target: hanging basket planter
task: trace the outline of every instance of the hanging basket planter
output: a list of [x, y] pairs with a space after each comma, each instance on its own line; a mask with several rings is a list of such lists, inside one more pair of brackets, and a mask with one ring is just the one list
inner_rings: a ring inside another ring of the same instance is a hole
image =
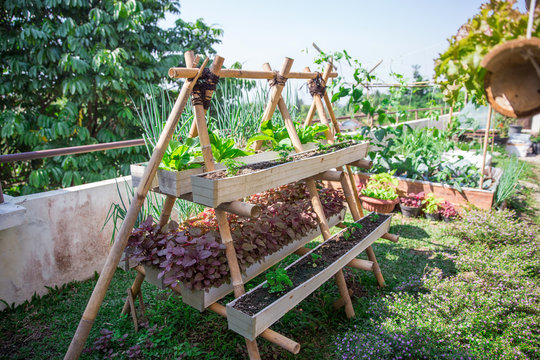
[[540, 112], [540, 39], [536, 38], [518, 39], [495, 46], [484, 58], [480, 64], [487, 70], [484, 81], [484, 86], [487, 98], [493, 109], [502, 114], [514, 118], [531, 116]]
[[360, 200], [362, 201], [362, 206], [365, 210], [373, 212], [374, 211], [380, 213], [391, 213], [394, 209], [396, 205], [399, 201], [399, 197], [393, 200], [383, 200], [365, 196], [360, 196]]

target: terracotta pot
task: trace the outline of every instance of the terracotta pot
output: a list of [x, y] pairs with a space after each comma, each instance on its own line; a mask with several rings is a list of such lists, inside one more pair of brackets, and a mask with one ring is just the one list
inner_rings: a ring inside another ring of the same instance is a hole
[[360, 199], [362, 202], [362, 206], [365, 210], [370, 211], [374, 211], [380, 213], [390, 213], [394, 210], [395, 206], [399, 201], [399, 197], [394, 200], [382, 200], [369, 197], [360, 195]]
[[422, 207], [412, 207], [406, 206], [400, 203], [400, 207], [403, 215], [406, 217], [416, 217], [420, 214], [421, 208]]

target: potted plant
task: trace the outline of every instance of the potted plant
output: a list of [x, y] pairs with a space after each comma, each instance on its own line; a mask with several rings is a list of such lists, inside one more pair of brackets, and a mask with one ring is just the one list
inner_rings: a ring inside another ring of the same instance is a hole
[[532, 153], [536, 155], [539, 155], [540, 153], [540, 134], [534, 138], [531, 139], [532, 143]]
[[388, 213], [392, 212], [399, 201], [397, 193], [398, 179], [393, 177], [393, 173], [386, 172], [372, 175], [364, 187], [360, 189], [360, 198], [364, 209], [381, 213]]
[[444, 201], [441, 205], [440, 214], [445, 222], [449, 222], [455, 219], [458, 215], [458, 214], [453, 204], [447, 201]]
[[405, 217], [417, 217], [420, 213], [422, 205], [422, 200], [424, 200], [425, 195], [424, 191], [419, 193], [409, 193], [407, 197], [400, 197], [400, 207], [402, 212]]
[[441, 216], [439, 211], [441, 207], [442, 199], [438, 198], [437, 199], [433, 193], [429, 193], [422, 202], [422, 203], [425, 207], [424, 206], [424, 211], [426, 215], [426, 219], [427, 218], [434, 221], [440, 220], [440, 216]]

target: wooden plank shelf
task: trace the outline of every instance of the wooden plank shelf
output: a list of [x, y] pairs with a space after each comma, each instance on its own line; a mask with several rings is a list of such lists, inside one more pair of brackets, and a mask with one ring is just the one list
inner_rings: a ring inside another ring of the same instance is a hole
[[248, 174], [218, 179], [209, 179], [204, 177], [207, 173], [191, 177], [192, 185], [193, 201], [200, 204], [216, 208], [220, 203], [232, 201], [289, 183], [305, 179], [330, 169], [345, 165], [364, 158], [367, 154], [368, 142], [362, 142], [333, 152], [282, 164]]
[[[303, 237], [290, 243], [274, 253], [267, 256], [260, 262], [253, 264], [247, 268], [245, 274], [242, 275], [244, 283], [246, 283], [297, 250], [303, 247], [315, 238], [320, 235], [320, 229], [316, 228]], [[211, 288], [207, 290], [196, 290], [187, 288], [183, 283], [179, 283], [183, 302], [201, 311], [202, 311], [234, 290], [231, 284], [223, 284], [218, 287]], [[345, 214], [345, 209], [339, 214], [328, 218], [329, 226], [332, 227], [343, 221]], [[156, 279], [156, 285], [159, 287], [163, 285], [161, 279]]]
[[[250, 340], [253, 340], [266, 329], [278, 320], [299, 303], [345, 266], [375, 241], [388, 232], [391, 219], [390, 215], [382, 223], [361, 241], [331, 264], [305, 282], [297, 286], [284, 294], [278, 299], [252, 316], [236, 308], [235, 304], [241, 299], [256, 291], [265, 285], [266, 281], [262, 283], [247, 293], [236, 299], [226, 306], [227, 310], [228, 328]], [[306, 254], [285, 269], [289, 270], [303, 259], [311, 256], [310, 254], [342, 233], [347, 230], [344, 230], [335, 235]], [[298, 266], [311, 266], [310, 262]], [[367, 217], [364, 217], [358, 221], [360, 222]]]

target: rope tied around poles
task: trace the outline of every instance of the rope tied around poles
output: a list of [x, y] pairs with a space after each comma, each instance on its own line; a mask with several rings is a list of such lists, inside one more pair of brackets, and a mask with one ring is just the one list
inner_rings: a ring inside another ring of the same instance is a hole
[[325, 94], [326, 90], [326, 86], [321, 74], [317, 72], [317, 76], [313, 79], [308, 81], [308, 89], [311, 96], [318, 95], [322, 98]]
[[211, 94], [207, 91], [215, 91], [220, 78], [219, 76], [213, 73], [207, 68], [205, 68], [193, 88], [192, 93], [192, 105], [203, 105], [204, 109], [207, 110], [209, 109], [211, 101]]
[[269, 80], [269, 85], [272, 87], [276, 85], [279, 85], [284, 86], [286, 83], [287, 79], [286, 77], [281, 75], [278, 71], [274, 71], [274, 76], [273, 78]]

